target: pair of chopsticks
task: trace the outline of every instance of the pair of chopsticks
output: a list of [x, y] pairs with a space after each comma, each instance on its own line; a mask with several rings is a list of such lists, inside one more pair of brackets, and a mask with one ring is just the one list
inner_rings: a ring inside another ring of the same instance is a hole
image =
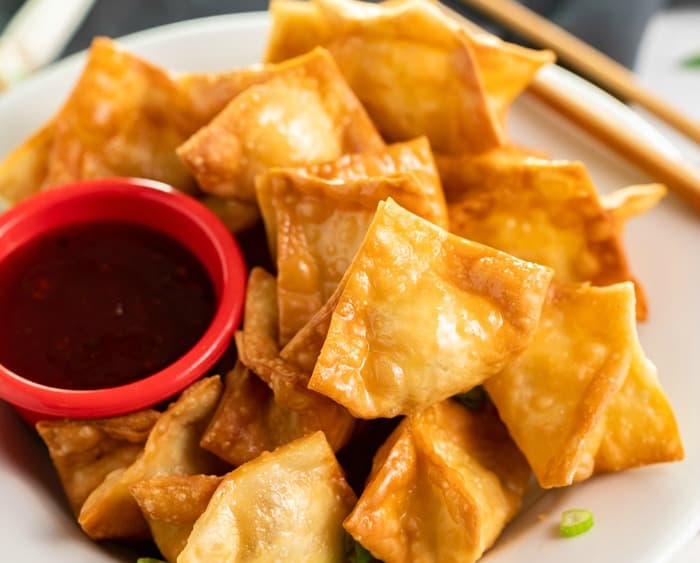
[[[613, 94], [627, 101], [636, 103], [700, 145], [700, 125], [678, 112], [639, 84], [632, 73], [624, 67], [562, 29], [513, 0], [459, 0], [463, 4], [475, 8], [506, 28], [514, 31], [525, 39], [539, 46], [548, 48], [555, 52], [560, 59], [595, 81]], [[693, 208], [700, 213], [700, 171], [686, 161], [672, 158], [658, 150], [644, 139], [612, 123], [591, 109], [582, 101], [571, 97], [559, 89], [555, 83], [540, 74], [531, 83], [529, 91], [593, 136], [600, 140], [647, 173], [655, 180], [663, 183]], [[446, 6], [440, 5], [444, 11], [467, 28], [483, 32], [475, 24]]]
[[0, 38], [0, 92], [25, 76], [55, 59], [64, 48], [91, 8], [95, 0], [27, 0], [8, 24]]

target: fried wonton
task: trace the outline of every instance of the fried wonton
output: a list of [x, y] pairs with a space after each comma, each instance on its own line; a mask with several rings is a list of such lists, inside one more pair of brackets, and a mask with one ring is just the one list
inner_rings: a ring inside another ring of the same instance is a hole
[[391, 417], [421, 409], [458, 393], [469, 390], [500, 370], [527, 346], [534, 333], [552, 273], [549, 268], [526, 262], [490, 248], [452, 235], [405, 210], [390, 199], [380, 203], [366, 237], [346, 275], [324, 344], [309, 383], [309, 388], [325, 394], [347, 408], [358, 418]]
[[[622, 225], [614, 213], [603, 206], [584, 166], [580, 162], [554, 161], [497, 151], [480, 157], [462, 159], [458, 168], [452, 163], [446, 186], [451, 231], [458, 235], [502, 250], [520, 258], [552, 267], [558, 282], [591, 282], [595, 285], [602, 286], [633, 279], [621, 239]], [[648, 191], [638, 187], [634, 198], [618, 198], [618, 204], [630, 206], [642, 200], [648, 204], [659, 199], [658, 190], [653, 185]], [[637, 309], [640, 319], [646, 318], [646, 301], [642, 288], [637, 283]], [[439, 159], [441, 169], [447, 165], [443, 159]]]
[[192, 110], [198, 117], [201, 124], [205, 124], [212, 120], [235, 97], [251, 86], [267, 79], [272, 72], [274, 65], [262, 65], [258, 64], [247, 67], [224, 72], [206, 73], [194, 73], [182, 74], [175, 79], [179, 87], [188, 98]]
[[67, 101], [53, 121], [53, 135], [46, 177], [43, 182], [43, 188], [81, 179], [109, 176], [131, 176], [148, 178], [163, 181], [189, 193], [196, 189], [193, 179], [177, 157], [174, 150], [203, 124], [191, 110], [188, 99], [165, 71], [123, 50], [114, 42], [105, 38], [97, 38], [93, 43], [83, 72]]
[[[316, 430], [323, 430], [331, 446], [336, 450], [343, 446], [352, 432], [355, 420], [344, 408], [326, 397], [306, 387], [311, 373], [293, 354], [285, 354], [278, 346], [278, 312], [276, 304], [277, 286], [274, 277], [260, 268], [254, 268], [249, 278], [244, 318], [243, 330], [236, 333], [236, 341], [240, 360], [265, 382], [273, 392], [276, 405], [272, 411], [278, 419], [288, 418], [296, 428], [284, 432], [278, 428], [277, 434], [302, 436]], [[315, 356], [320, 352], [320, 342], [307, 342], [306, 351]], [[285, 413], [285, 409], [293, 412]]]
[[680, 460], [684, 458], [684, 450], [678, 428], [672, 408], [660, 384], [655, 366], [645, 355], [638, 340], [634, 343], [630, 369], [624, 383], [613, 399], [607, 410], [603, 438], [595, 458], [595, 472], [617, 471], [648, 464]]
[[248, 462], [263, 453], [298, 438], [315, 429], [306, 427], [297, 420], [297, 412], [277, 404], [273, 393], [265, 383], [239, 361], [232, 371], [227, 375], [225, 391], [210, 424], [203, 435], [200, 443], [201, 447], [211, 452], [235, 466]]
[[493, 543], [505, 525], [518, 512], [530, 475], [527, 463], [509, 437], [506, 430], [491, 407], [487, 405], [479, 412], [470, 412], [452, 400], [447, 400], [406, 418], [377, 452], [367, 485], [351, 514], [344, 522], [345, 529], [376, 557], [387, 563], [423, 561], [437, 561], [451, 563], [475, 562]]
[[206, 510], [197, 521], [184, 549], [178, 559], [179, 563], [223, 561], [229, 562], [300, 561], [319, 563], [342, 561], [344, 552], [344, 532], [341, 524], [355, 503], [355, 496], [345, 479], [332, 451], [320, 431], [262, 455], [229, 473], [214, 494]]
[[324, 49], [316, 49], [307, 54], [277, 65], [266, 81], [253, 85], [234, 98], [210, 123], [201, 129], [178, 148], [178, 154], [183, 162], [194, 174], [201, 189], [210, 194], [231, 197], [247, 202], [255, 202], [254, 177], [270, 167], [297, 165], [336, 159], [343, 154], [378, 149], [385, 145], [357, 99], [347, 85], [329, 54]]
[[466, 30], [429, 1], [413, 0], [384, 2], [379, 4], [349, 0], [315, 0], [309, 3], [290, 0], [274, 0], [269, 7], [274, 19], [265, 59], [274, 62], [305, 52], [317, 45], [326, 46], [337, 61], [341, 70], [384, 136], [390, 140], [403, 140], [422, 134], [427, 134], [434, 148], [447, 153], [476, 153], [503, 144], [505, 137], [502, 122], [509, 104], [529, 83], [540, 67], [554, 60], [550, 51], [534, 51], [506, 43], [491, 35]]
[[[325, 397], [305, 387], [311, 372], [305, 373], [296, 365], [281, 358], [277, 340], [276, 284], [274, 277], [259, 268], [253, 268], [249, 278], [243, 328], [236, 336], [240, 362], [226, 378], [226, 389], [219, 405], [201, 441], [201, 446], [235, 465], [242, 464], [262, 453], [318, 430], [323, 430], [334, 451], [340, 449], [351, 436], [354, 426], [354, 419], [344, 408]], [[319, 346], [312, 353], [318, 356]]]
[[49, 123], [35, 133], [6, 157], [0, 164], [0, 211], [3, 200], [10, 204], [16, 203], [36, 193], [40, 188], [45, 178], [48, 165], [48, 154], [53, 138], [53, 124]]
[[485, 387], [514, 440], [527, 458], [541, 486], [545, 488], [565, 486], [587, 478], [596, 470], [612, 469], [677, 458], [682, 452], [675, 422], [658, 383], [653, 368], [644, 357], [636, 337], [634, 290], [630, 282], [600, 288], [587, 285], [553, 286], [544, 307], [538, 329], [530, 346], [502, 372], [486, 381]]
[[[440, 226], [445, 226], [446, 222], [441, 182], [429, 143], [424, 136], [407, 142], [393, 144], [379, 150], [345, 155], [334, 161], [310, 164], [293, 169], [303, 177], [309, 176], [333, 182], [350, 182], [385, 176], [393, 176], [402, 172], [411, 172], [418, 180], [433, 208], [427, 218]], [[265, 223], [267, 239], [273, 258], [276, 258], [277, 246], [277, 227], [275, 219], [275, 210], [272, 199], [273, 192], [268, 185], [263, 174], [256, 183], [257, 198]]]
[[157, 476], [205, 474], [217, 473], [225, 469], [223, 462], [198, 446], [199, 439], [213, 413], [222, 390], [221, 378], [214, 376], [200, 381], [187, 388], [176, 402], [172, 403], [155, 424], [149, 436], [142, 454], [128, 468], [115, 470], [107, 476], [102, 484], [93, 491], [84, 503], [80, 512], [79, 523], [88, 536], [94, 539], [117, 538], [130, 538], [139, 539], [148, 537], [148, 526], [129, 491], [129, 486], [135, 482]]
[[349, 180], [324, 179], [291, 169], [275, 169], [259, 177], [257, 184], [259, 200], [266, 203], [264, 210], [267, 230], [276, 233], [278, 284], [278, 300], [280, 324], [280, 342], [283, 346], [299, 331], [332, 295], [361, 243], [379, 202], [391, 197], [408, 210], [442, 227], [447, 227], [447, 214], [441, 190], [436, 190], [434, 184], [425, 184], [410, 171], [389, 175]]
[[36, 429], [46, 444], [72, 510], [77, 517], [84, 502], [91, 492], [100, 485], [107, 475], [115, 470], [127, 467], [132, 464], [141, 452], [148, 436], [159, 415], [157, 411], [149, 409], [128, 415], [106, 419], [92, 420], [61, 420], [41, 421], [37, 423]]
[[186, 543], [194, 524], [204, 511], [223, 477], [216, 476], [200, 475], [183, 476], [182, 475], [157, 477], [136, 482], [130, 485], [129, 489], [140, 508], [149, 526], [154, 541], [165, 559], [171, 563], [175, 563]]
[[[409, 6], [378, 6], [368, 3], [344, 1], [325, 2], [315, 3], [324, 20], [327, 33], [315, 40], [328, 48], [350, 85], [362, 102], [383, 136], [389, 141], [400, 141], [426, 134], [435, 150], [452, 153], [477, 153], [502, 144], [503, 136], [490, 108], [479, 76], [474, 54], [468, 42], [457, 32], [446, 31], [441, 19], [435, 19], [435, 12], [422, 3], [413, 3]], [[275, 26], [285, 25], [273, 4]], [[270, 60], [278, 59], [272, 44], [266, 53]], [[272, 35], [298, 33], [290, 29], [283, 31], [278, 28]]]

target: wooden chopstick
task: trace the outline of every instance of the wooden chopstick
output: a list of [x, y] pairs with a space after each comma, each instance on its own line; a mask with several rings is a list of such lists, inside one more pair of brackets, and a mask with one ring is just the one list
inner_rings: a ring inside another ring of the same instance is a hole
[[[656, 181], [663, 182], [666, 186], [689, 204], [696, 211], [700, 212], [700, 171], [684, 160], [673, 158], [663, 153], [645, 139], [615, 124], [589, 107], [585, 102], [560, 89], [557, 84], [540, 74], [533, 81], [527, 90], [553, 109], [602, 142], [648, 174]], [[438, 4], [444, 13], [456, 20], [468, 30], [484, 33], [486, 32], [460, 14], [445, 5]], [[484, 0], [495, 3], [503, 0]]]
[[514, 0], [459, 0], [462, 4], [470, 6], [482, 12], [498, 23], [536, 45], [553, 50], [561, 60], [599, 84], [605, 89], [625, 101], [636, 103], [700, 145], [700, 125], [676, 110], [641, 85], [629, 70], [604, 54]]

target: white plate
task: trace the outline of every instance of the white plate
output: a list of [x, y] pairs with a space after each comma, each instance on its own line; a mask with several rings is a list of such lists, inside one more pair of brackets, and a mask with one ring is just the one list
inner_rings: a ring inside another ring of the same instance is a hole
[[[650, 321], [640, 327], [643, 345], [658, 367], [663, 384], [676, 410], [688, 456], [682, 463], [657, 466], [596, 478], [569, 489], [546, 493], [515, 520], [484, 559], [489, 563], [532, 561], [540, 563], [619, 562], [653, 563], [667, 560], [700, 526], [700, 292], [700, 262], [695, 251], [700, 243], [700, 220], [670, 197], [659, 208], [632, 223], [626, 235], [634, 271], [647, 287], [651, 309]], [[70, 563], [86, 561], [133, 561], [135, 554], [124, 551], [108, 551], [84, 538], [66, 508], [42, 445], [6, 405], [0, 404], [0, 560], [16, 563], [43, 561]], [[124, 39], [124, 44], [139, 54], [174, 71], [222, 70], [260, 60], [269, 24], [266, 14], [243, 14], [186, 22], [139, 33]], [[526, 95], [513, 107], [510, 126], [514, 141], [551, 152], [555, 156], [583, 160], [602, 191], [645, 180], [644, 176]], [[0, 97], [0, 156], [6, 153], [54, 113], [66, 95], [81, 67], [81, 54], [53, 66]], [[549, 70], [552, 78], [619, 124], [638, 133], [672, 156], [675, 151], [655, 130], [623, 106], [590, 85], [557, 68]], [[560, 511], [573, 507], [590, 508], [597, 522], [592, 532], [574, 539], [560, 539], [556, 531]]]

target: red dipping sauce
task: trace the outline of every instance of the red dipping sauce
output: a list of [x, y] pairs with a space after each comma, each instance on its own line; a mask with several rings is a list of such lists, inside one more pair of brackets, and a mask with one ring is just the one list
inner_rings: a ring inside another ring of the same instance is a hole
[[121, 222], [78, 224], [53, 232], [21, 247], [2, 262], [0, 270], [0, 363], [22, 377], [43, 385], [66, 389], [97, 389], [119, 386], [147, 377], [171, 364], [192, 348], [208, 328], [215, 314], [217, 299], [213, 284], [204, 267], [190, 251], [172, 239], [154, 230], [137, 224]]

